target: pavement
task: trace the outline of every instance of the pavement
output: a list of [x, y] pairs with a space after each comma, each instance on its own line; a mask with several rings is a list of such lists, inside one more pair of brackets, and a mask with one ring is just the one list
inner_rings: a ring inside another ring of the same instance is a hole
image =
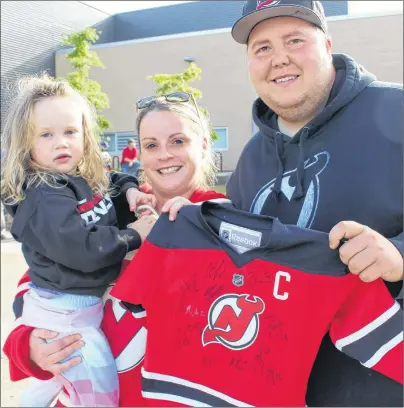
[[1, 400], [0, 407], [17, 407], [20, 393], [27, 384], [27, 380], [16, 382], [14, 383], [10, 381], [8, 365], [8, 361], [2, 350], [4, 342], [13, 326], [14, 321], [14, 317], [12, 309], [12, 304], [18, 281], [27, 269], [27, 266], [21, 252], [20, 244], [16, 242], [11, 238], [1, 240]]

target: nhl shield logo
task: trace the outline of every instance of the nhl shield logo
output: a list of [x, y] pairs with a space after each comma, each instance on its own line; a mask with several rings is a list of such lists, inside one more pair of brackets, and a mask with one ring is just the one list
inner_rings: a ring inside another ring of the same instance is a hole
[[256, 10], [257, 10], [261, 9], [265, 7], [269, 7], [274, 6], [280, 3], [280, 0], [276, 1], [266, 0], [258, 0], [257, 3]]
[[252, 296], [251, 300], [248, 294], [236, 295], [238, 294], [226, 294], [216, 299], [210, 307], [208, 315], [208, 324], [205, 328], [202, 334], [202, 342], [203, 346], [214, 343], [219, 343], [228, 348], [235, 350], [245, 349], [253, 344], [258, 335], [259, 329], [259, 315], [265, 310], [265, 305], [262, 299], [257, 296]]
[[237, 287], [241, 287], [244, 283], [244, 276], [240, 274], [234, 274], [233, 276], [232, 283]]

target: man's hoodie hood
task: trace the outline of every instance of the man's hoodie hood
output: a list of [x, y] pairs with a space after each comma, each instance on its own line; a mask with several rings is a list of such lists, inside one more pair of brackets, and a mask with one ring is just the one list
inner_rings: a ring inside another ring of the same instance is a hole
[[[298, 191], [296, 198], [304, 196], [303, 185], [304, 159], [304, 141], [315, 135], [316, 131], [323, 126], [336, 114], [358, 95], [371, 83], [376, 80], [375, 76], [367, 71], [348, 56], [343, 54], [333, 54], [333, 62], [336, 72], [335, 81], [326, 106], [314, 119], [307, 124], [293, 137], [287, 142], [292, 143], [299, 144], [299, 160], [297, 165]], [[284, 169], [282, 158], [285, 137], [277, 129], [273, 129], [269, 124], [271, 122], [272, 117], [276, 115], [259, 97], [253, 105], [253, 119], [262, 134], [273, 140], [276, 145], [278, 160], [278, 172], [273, 191], [275, 197], [279, 196]]]

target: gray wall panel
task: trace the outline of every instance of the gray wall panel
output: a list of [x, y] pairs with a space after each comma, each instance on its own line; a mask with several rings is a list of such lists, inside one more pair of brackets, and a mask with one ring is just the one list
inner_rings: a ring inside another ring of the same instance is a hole
[[92, 25], [104, 31], [99, 42], [110, 42], [114, 40], [114, 17], [86, 5], [78, 1], [1, 1], [1, 116], [3, 117], [7, 104], [8, 87], [21, 76], [35, 74], [45, 70], [54, 75], [55, 67], [54, 52], [59, 48], [62, 36]]

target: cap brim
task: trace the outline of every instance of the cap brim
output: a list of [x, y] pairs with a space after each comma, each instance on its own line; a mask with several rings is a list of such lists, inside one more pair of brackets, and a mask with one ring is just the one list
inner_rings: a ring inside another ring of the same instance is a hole
[[240, 18], [234, 25], [231, 33], [235, 41], [242, 44], [246, 44], [251, 31], [256, 25], [265, 20], [276, 17], [288, 16], [302, 19], [315, 25], [323, 29], [322, 22], [316, 13], [306, 7], [293, 5], [294, 6], [285, 6], [269, 7], [255, 11], [247, 15]]

